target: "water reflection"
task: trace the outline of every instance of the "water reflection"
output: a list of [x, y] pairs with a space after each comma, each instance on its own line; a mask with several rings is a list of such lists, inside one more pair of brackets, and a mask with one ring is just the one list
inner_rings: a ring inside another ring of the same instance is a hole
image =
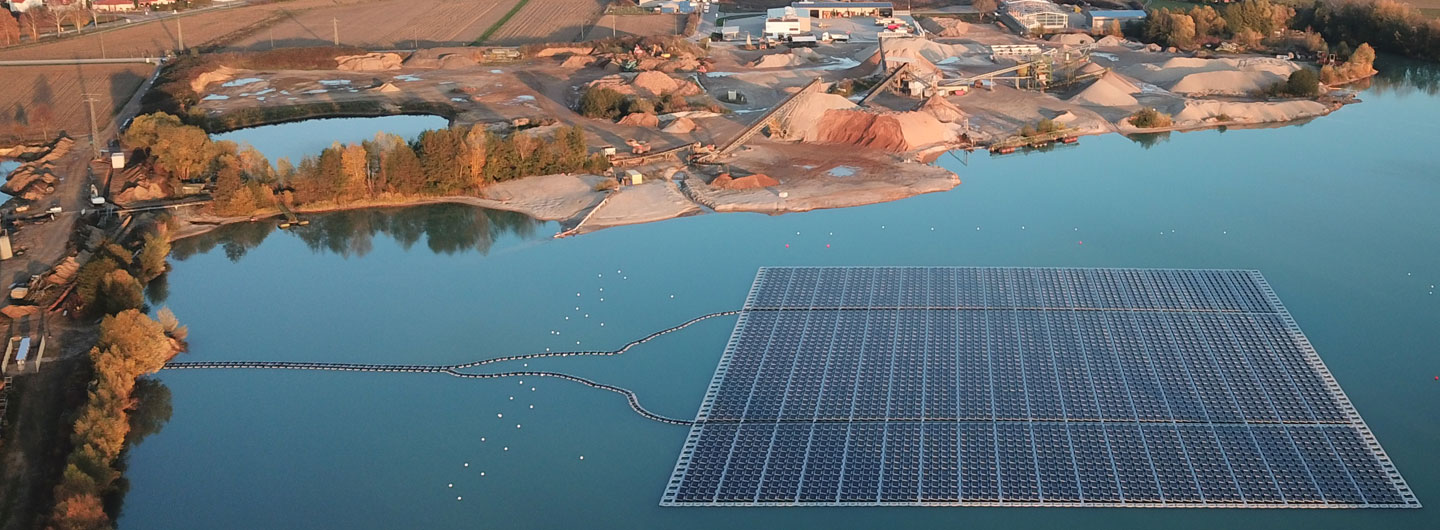
[[[436, 254], [452, 254], [471, 251], [487, 254], [495, 241], [508, 233], [524, 239], [535, 238], [539, 227], [545, 223], [522, 214], [457, 204], [437, 204], [416, 207], [356, 210], [309, 216], [310, 225], [288, 229], [316, 253], [332, 253], [347, 257], [363, 257], [373, 249], [375, 235], [384, 235], [395, 241], [408, 251], [424, 237], [426, 247]], [[278, 219], [224, 226], [203, 235], [174, 242], [172, 256], [180, 260], [221, 247], [229, 261], [238, 262], [249, 250], [257, 247], [278, 228]]]
[[1440, 92], [1440, 64], [1388, 56], [1379, 56], [1375, 66], [1379, 73], [1368, 81], [1355, 85], [1356, 89], [1365, 88], [1380, 94], [1390, 93], [1403, 96], [1418, 92], [1426, 95], [1433, 96]]

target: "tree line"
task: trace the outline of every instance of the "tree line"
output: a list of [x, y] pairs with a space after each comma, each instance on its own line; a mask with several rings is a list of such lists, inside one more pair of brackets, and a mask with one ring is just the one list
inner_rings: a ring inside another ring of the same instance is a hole
[[215, 211], [223, 215], [243, 215], [273, 206], [280, 198], [300, 203], [348, 203], [384, 197], [441, 196], [476, 192], [489, 184], [536, 175], [578, 172], [601, 172], [609, 167], [604, 155], [589, 153], [584, 131], [579, 126], [563, 127], [548, 135], [522, 131], [500, 135], [480, 125], [426, 131], [410, 141], [386, 132], [357, 144], [336, 143], [315, 156], [307, 156], [295, 164], [283, 157], [273, 164], [252, 147], [212, 141], [200, 128], [184, 124], [174, 115], [155, 113], [136, 118], [124, 137], [127, 146], [144, 152], [157, 173], [166, 176], [173, 190], [182, 182], [212, 182]]
[[168, 309], [161, 309], [153, 319], [144, 312], [143, 282], [155, 281], [168, 269], [166, 258], [170, 251], [165, 225], [156, 224], [154, 230], [147, 230], [137, 253], [113, 242], [101, 242], [77, 275], [75, 289], [80, 305], [76, 314], [86, 318], [102, 315], [97, 343], [89, 352], [91, 378], [85, 402], [76, 413], [70, 437], [71, 446], [64, 471], [54, 493], [55, 502], [47, 527], [59, 529], [102, 529], [114, 527], [112, 519], [125, 488], [122, 475], [125, 451], [145, 436], [158, 431], [168, 415], [162, 402], [168, 401], [168, 389], [146, 376], [159, 371], [173, 356], [184, 350], [188, 331]]
[[[1203, 44], [1226, 41], [1248, 50], [1260, 49], [1267, 43], [1277, 46], [1291, 46], [1318, 53], [1333, 53], [1342, 59], [1350, 58], [1362, 45], [1372, 45], [1374, 50], [1427, 60], [1440, 60], [1440, 19], [1427, 17], [1412, 6], [1392, 0], [1343, 0], [1336, 2], [1317, 0], [1311, 5], [1293, 6], [1267, 0], [1242, 0], [1217, 9], [1208, 5], [1199, 5], [1186, 10], [1163, 8], [1147, 11], [1147, 18], [1137, 33], [1143, 40], [1182, 49], [1193, 49]], [[1275, 34], [1286, 30], [1301, 31], [1295, 38], [1275, 39]], [[1347, 79], [1354, 79], [1357, 72], [1351, 72]]]

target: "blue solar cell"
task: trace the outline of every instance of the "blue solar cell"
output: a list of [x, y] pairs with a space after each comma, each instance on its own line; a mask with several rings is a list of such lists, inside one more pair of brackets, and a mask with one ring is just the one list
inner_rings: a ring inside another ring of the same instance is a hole
[[1259, 274], [1246, 271], [1178, 270], [828, 267], [764, 269], [759, 273], [662, 502], [666, 504], [950, 504], [1158, 506], [1416, 506], [1420, 505]]

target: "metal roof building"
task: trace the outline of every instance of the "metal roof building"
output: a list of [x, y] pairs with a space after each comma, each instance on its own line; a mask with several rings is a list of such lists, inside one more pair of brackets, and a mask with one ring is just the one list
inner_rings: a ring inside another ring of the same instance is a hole
[[816, 18], [825, 18], [859, 16], [879, 16], [886, 17], [893, 16], [894, 12], [893, 4], [889, 2], [845, 2], [831, 1], [827, 2], [797, 1], [790, 5], [798, 11], [808, 12], [809, 16]]
[[1002, 3], [1001, 11], [1007, 24], [1018, 31], [1037, 31], [1060, 30], [1068, 27], [1069, 13], [1049, 0], [1009, 0]]

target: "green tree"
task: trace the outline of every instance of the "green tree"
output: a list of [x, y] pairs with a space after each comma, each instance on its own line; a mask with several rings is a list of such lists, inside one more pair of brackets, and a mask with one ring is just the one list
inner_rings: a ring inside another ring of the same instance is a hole
[[1290, 74], [1285, 84], [1285, 91], [1292, 96], [1307, 97], [1313, 97], [1319, 95], [1319, 78], [1315, 71], [1303, 67]]
[[100, 283], [100, 306], [105, 314], [115, 314], [123, 311], [142, 308], [144, 302], [143, 285], [127, 271], [120, 269], [111, 272], [104, 276]]
[[1226, 22], [1219, 12], [1209, 5], [1195, 7], [1190, 10], [1189, 14], [1194, 23], [1194, 28], [1197, 38], [1203, 38], [1215, 36], [1220, 36], [1226, 31]]
[[97, 256], [80, 268], [77, 274], [75, 285], [75, 293], [83, 306], [90, 309], [95, 309], [100, 298], [100, 285], [103, 278], [111, 272], [119, 269], [119, 264], [113, 259], [107, 256]]
[[398, 193], [409, 194], [418, 193], [424, 186], [425, 178], [424, 171], [419, 158], [411, 146], [402, 142], [391, 150], [384, 163], [384, 169], [387, 182], [392, 190]]
[[138, 257], [138, 263], [141, 278], [147, 282], [163, 274], [168, 268], [166, 260], [171, 250], [171, 245], [167, 237], [158, 233], [152, 233], [144, 236], [144, 243]]

